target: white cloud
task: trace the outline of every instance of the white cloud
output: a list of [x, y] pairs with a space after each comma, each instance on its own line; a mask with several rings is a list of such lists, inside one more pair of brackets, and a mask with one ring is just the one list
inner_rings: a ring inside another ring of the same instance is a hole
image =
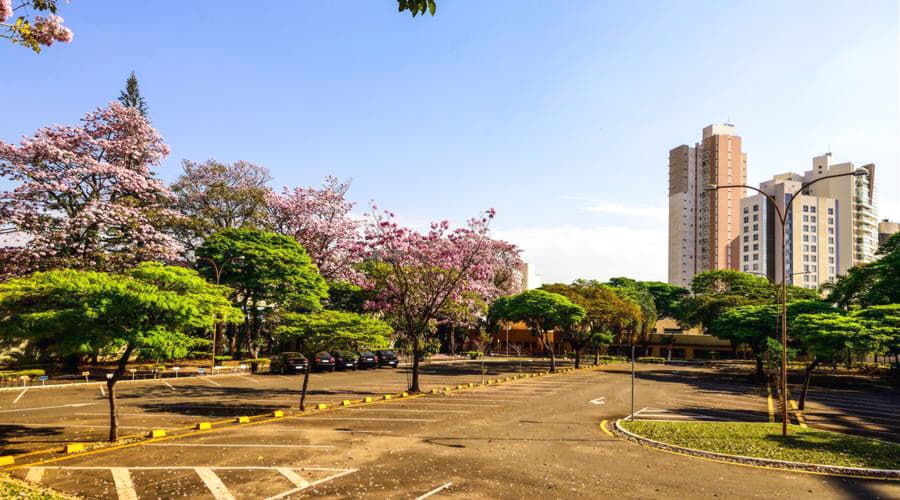
[[656, 280], [665, 281], [667, 260], [667, 233], [665, 229], [636, 229], [618, 226], [582, 227], [563, 226], [559, 227], [531, 228], [496, 230], [496, 236], [519, 245], [524, 251], [525, 261], [536, 265], [536, 271], [542, 278], [544, 283], [567, 282], [580, 278], [605, 280], [615, 276], [626, 276], [642, 280]]

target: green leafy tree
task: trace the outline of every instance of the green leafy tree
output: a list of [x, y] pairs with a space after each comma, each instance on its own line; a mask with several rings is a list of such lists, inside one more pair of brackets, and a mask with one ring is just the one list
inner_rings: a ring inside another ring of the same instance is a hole
[[840, 359], [851, 361], [854, 355], [864, 355], [879, 351], [884, 345], [887, 337], [870, 328], [866, 321], [859, 317], [834, 312], [823, 314], [801, 314], [792, 323], [792, 333], [808, 355], [802, 391], [799, 401], [799, 409], [804, 409], [806, 396], [812, 374], [821, 361], [836, 362]]
[[398, 0], [398, 11], [400, 12], [409, 11], [414, 18], [419, 14], [423, 15], [427, 12], [434, 16], [436, 9], [436, 0]]
[[245, 321], [240, 331], [230, 328], [231, 348], [233, 353], [240, 354], [245, 346], [254, 358], [258, 355], [260, 334], [266, 323], [278, 309], [314, 311], [321, 309], [321, 301], [327, 297], [327, 286], [302, 246], [290, 237], [264, 231], [247, 229], [229, 229], [211, 236], [196, 251], [198, 268], [202, 274], [211, 280], [215, 280], [217, 268], [221, 282], [233, 289], [232, 300], [244, 313]]
[[[780, 306], [773, 304], [736, 306], [726, 309], [716, 318], [708, 324], [708, 333], [718, 338], [728, 340], [735, 346], [743, 345], [749, 347], [753, 353], [756, 364], [756, 376], [760, 379], [764, 379], [764, 367], [769, 345], [769, 339], [777, 338], [777, 321], [780, 315]], [[788, 303], [789, 332], [791, 331], [792, 319], [802, 314], [812, 314], [832, 312], [833, 308], [825, 302], [813, 300], [805, 300]]]
[[[611, 279], [608, 283], [619, 295], [637, 305], [641, 313], [640, 318], [631, 324], [629, 342], [636, 342], [641, 344], [644, 355], [649, 355], [649, 346], [658, 316], [654, 298], [647, 287], [641, 282], [629, 278], [620, 277]], [[619, 331], [619, 342], [622, 342], [622, 330]]]
[[118, 357], [115, 370], [107, 379], [110, 420], [109, 441], [118, 440], [118, 412], [116, 402], [115, 384], [121, 378], [132, 355], [147, 352], [166, 359], [183, 357], [198, 340], [192, 334], [198, 330], [210, 331], [215, 321], [240, 322], [242, 315], [229, 304], [227, 288], [209, 284], [192, 270], [153, 263], [144, 263], [122, 274], [69, 270], [42, 272], [0, 284], [0, 336], [32, 342], [50, 338], [63, 354], [115, 353]]
[[654, 304], [659, 317], [678, 318], [682, 316], [682, 306], [681, 301], [690, 295], [690, 290], [683, 287], [661, 282], [650, 281], [648, 282], [641, 282], [653, 298]]
[[118, 99], [124, 106], [134, 108], [139, 111], [142, 116], [147, 118], [148, 109], [144, 100], [140, 92], [138, 81], [135, 72], [132, 71], [126, 82], [126, 86], [124, 90], [121, 91]]
[[868, 327], [875, 333], [881, 336], [884, 342], [883, 354], [893, 355], [897, 369], [900, 369], [900, 304], [887, 304], [883, 305], [872, 306], [855, 311], [851, 314], [856, 317], [866, 322]]
[[[367, 315], [344, 311], [325, 310], [314, 313], [286, 313], [275, 331], [277, 338], [284, 342], [296, 341], [300, 352], [309, 359], [321, 351], [357, 351], [364, 348], [376, 349], [387, 345], [394, 330], [385, 322]], [[310, 363], [308, 363], [303, 382], [300, 404], [301, 411], [305, 410], [305, 400], [309, 383]]]
[[843, 276], [835, 283], [829, 286], [831, 291], [830, 299], [845, 308], [854, 305], [864, 306], [893, 304], [900, 303], [900, 232], [891, 236], [879, 249], [877, 253], [880, 257], [876, 261], [854, 267], [850, 269], [847, 275]]
[[549, 335], [556, 330], [560, 330], [566, 325], [570, 325], [581, 320], [585, 314], [584, 308], [573, 303], [563, 295], [538, 289], [524, 292], [493, 303], [491, 315], [496, 318], [514, 322], [523, 321], [534, 336], [540, 339], [545, 348], [549, 349], [551, 361], [551, 371], [555, 371], [556, 367], [555, 353]]
[[569, 285], [559, 284], [545, 285], [542, 289], [565, 296], [585, 310], [585, 315], [578, 321], [563, 324], [560, 328], [563, 338], [567, 341], [576, 353], [576, 367], [580, 366], [581, 353], [585, 348], [592, 347], [597, 349], [596, 354], [599, 355], [599, 350], [611, 344], [614, 338], [612, 333], [614, 329], [641, 322], [640, 308], [632, 301], [621, 297], [613, 288], [595, 281], [585, 281], [581, 280]]

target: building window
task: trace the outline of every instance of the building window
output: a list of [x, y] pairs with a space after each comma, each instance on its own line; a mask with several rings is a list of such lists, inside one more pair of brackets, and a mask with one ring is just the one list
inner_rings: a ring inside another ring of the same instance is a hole
[[809, 206], [805, 205], [803, 205], [802, 210], [803, 208], [803, 212], [809, 212]]
[[829, 254], [833, 254], [835, 253], [834, 248], [835, 247], [829, 247]]
[[759, 257], [757, 253], [754, 253], [753, 256], [753, 260], [755, 261], [759, 260]]
[[749, 240], [748, 236], [746, 235], [743, 236], [743, 241], [746, 242], [750, 241]]
[[816, 242], [817, 240], [817, 236], [813, 234], [812, 236], [811, 234], [811, 240], [812, 242]]
[[830, 244], [834, 244], [834, 241], [835, 243], [834, 237], [828, 237], [828, 243]]
[[758, 234], [754, 234], [753, 237], [753, 241], [758, 241]]
[[754, 224], [753, 227], [753, 231], [758, 231], [758, 224]]
[[744, 232], [749, 232], [749, 226], [744, 226], [743, 229]]
[[753, 264], [753, 269], [754, 271], [758, 271], [759, 269], [759, 264]]
[[834, 213], [834, 209], [830, 207], [828, 209], [828, 215], [833, 215]]
[[809, 272], [810, 270], [810, 266], [808, 265], [804, 265], [804, 272]]
[[750, 217], [746, 216], [742, 218], [744, 223], [748, 223], [749, 222], [749, 218]]
[[834, 233], [834, 229], [833, 227], [829, 227], [828, 229], [828, 233], [833, 235]]
[[746, 262], [750, 261], [749, 260], [749, 255], [744, 255], [743, 257], [743, 261]]
[[803, 241], [806, 242], [810, 241], [809, 240], [809, 235], [805, 235], [804, 233], [803, 237]]
[[[807, 215], [803, 215], [803, 222], [809, 222], [809, 216]], [[806, 207], [805, 207], [803, 208], [808, 208]]]
[[759, 206], [757, 205], [753, 205], [753, 210], [754, 212], [758, 212]]
[[814, 206], [810, 206], [810, 212], [812, 213], [816, 213], [816, 207]]
[[749, 250], [749, 246], [744, 244], [743, 249], [744, 252], [748, 252]]
[[816, 216], [814, 215], [813, 214], [810, 218], [810, 222], [815, 223], [816, 221]]
[[830, 266], [829, 269], [829, 273], [832, 275], [836, 274], [835, 273], [835, 268], [832, 266]]
[[753, 217], [753, 221], [755, 222], [759, 220], [758, 215], [759, 214], [754, 214]]
[[759, 245], [758, 244], [754, 244], [753, 246], [753, 250], [756, 251], [759, 249]]
[[744, 265], [743, 267], [743, 271], [745, 271], [745, 272], [749, 270], [749, 266], [748, 265]]
[[815, 253], [817, 250], [816, 245], [812, 245], [811, 248], [811, 252]]
[[809, 230], [809, 226], [807, 225], [803, 225], [803, 232], [808, 232]]
[[829, 257], [828, 260], [829, 264], [834, 264], [835, 262], [835, 261], [834, 257]]
[[748, 207], [743, 207], [743, 213], [748, 213], [749, 209]]
[[808, 262], [809, 260], [809, 255], [805, 254], [803, 256], [803, 261]]
[[833, 217], [829, 217], [828, 219], [828, 223], [829, 225], [833, 225], [834, 223], [834, 219]]

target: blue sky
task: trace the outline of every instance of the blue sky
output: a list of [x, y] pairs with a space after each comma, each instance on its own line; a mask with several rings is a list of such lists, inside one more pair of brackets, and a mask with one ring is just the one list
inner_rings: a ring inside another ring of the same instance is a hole
[[395, 0], [278, 2], [279, 8], [244, 1], [140, 2], [70, 0], [59, 12], [76, 34], [72, 44], [50, 47], [38, 55], [17, 47], [0, 45], [5, 72], [0, 79], [0, 140], [13, 141], [48, 123], [74, 123], [85, 113], [115, 98], [131, 69], [136, 71], [154, 123], [173, 150], [158, 174], [170, 181], [179, 174], [181, 159], [251, 160], [271, 169], [275, 186], [319, 184], [327, 174], [353, 178], [351, 197], [364, 209], [372, 199], [413, 225], [447, 217], [458, 222], [489, 207], [497, 208], [496, 233], [521, 245], [545, 281], [622, 276], [666, 280], [667, 153], [672, 146], [698, 141], [705, 124], [734, 122], [748, 152], [750, 182], [757, 183], [776, 173], [808, 169], [813, 156], [831, 149], [836, 161], [876, 162], [881, 216], [900, 220], [900, 83], [898, 79], [898, 6], [896, 0], [844, 1], [547, 2], [438, 0], [437, 16], [413, 19], [397, 12]]

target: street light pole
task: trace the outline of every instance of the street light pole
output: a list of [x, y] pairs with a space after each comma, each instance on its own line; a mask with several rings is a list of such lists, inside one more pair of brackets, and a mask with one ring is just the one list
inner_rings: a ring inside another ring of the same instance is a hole
[[775, 209], [777, 218], [781, 225], [781, 294], [780, 298], [781, 306], [781, 342], [782, 346], [781, 365], [781, 378], [779, 386], [782, 423], [782, 436], [786, 438], [788, 430], [787, 397], [787, 281], [786, 259], [787, 255], [786, 238], [786, 223], [791, 207], [797, 196], [803, 193], [809, 186], [823, 180], [847, 176], [859, 176], [868, 175], [868, 171], [864, 169], [858, 169], [852, 172], [824, 176], [804, 184], [788, 198], [784, 206], [784, 210], [781, 210], [772, 196], [755, 187], [747, 185], [729, 185], [719, 186], [712, 183], [705, 188], [706, 191], [716, 191], [720, 189], [741, 188], [750, 189], [763, 195]]
[[[212, 343], [211, 366], [211, 374], [213, 374], [215, 367], [216, 345], [221, 325], [221, 321], [217, 318], [213, 334]], [[221, 275], [225, 266], [231, 259], [226, 260], [220, 267], [213, 259], [204, 257], [200, 259], [208, 262], [212, 265], [216, 279], [216, 285], [220, 287]]]

